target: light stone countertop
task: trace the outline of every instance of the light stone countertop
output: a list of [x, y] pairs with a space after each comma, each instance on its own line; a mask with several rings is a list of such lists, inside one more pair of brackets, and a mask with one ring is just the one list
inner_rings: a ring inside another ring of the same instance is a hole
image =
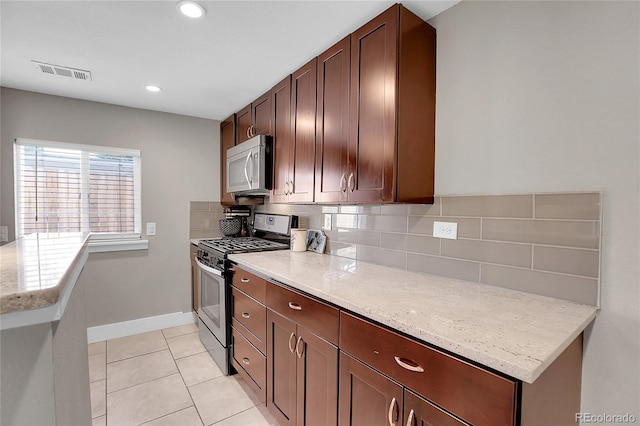
[[79, 234], [32, 234], [0, 247], [0, 314], [3, 314], [3, 322], [7, 319], [4, 314], [12, 313], [46, 307], [58, 303], [62, 294], [65, 290], [65, 286], [71, 275], [83, 260], [88, 242], [88, 234]]
[[528, 383], [533, 383], [542, 373], [595, 318], [597, 307], [507, 289], [434, 275], [413, 272], [362, 262], [340, 257], [309, 252], [272, 251], [229, 255], [231, 260], [260, 274], [424, 341]]

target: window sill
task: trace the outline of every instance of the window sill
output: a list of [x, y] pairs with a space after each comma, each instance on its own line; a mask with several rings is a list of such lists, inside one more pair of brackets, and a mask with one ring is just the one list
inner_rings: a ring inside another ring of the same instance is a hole
[[99, 240], [89, 241], [88, 246], [88, 252], [91, 253], [107, 252], [120, 251], [147, 250], [149, 241], [136, 239], [137, 240], [131, 240], [101, 241]]

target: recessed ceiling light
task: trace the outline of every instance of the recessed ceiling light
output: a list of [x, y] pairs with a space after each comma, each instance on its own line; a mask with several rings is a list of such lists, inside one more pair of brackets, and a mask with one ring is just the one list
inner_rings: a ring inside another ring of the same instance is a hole
[[162, 91], [162, 89], [161, 87], [157, 85], [150, 84], [145, 86], [145, 89], [150, 92], [158, 92]]
[[177, 3], [177, 9], [184, 15], [191, 18], [198, 18], [202, 16], [206, 13], [204, 7], [194, 1], [190, 0], [182, 0]]

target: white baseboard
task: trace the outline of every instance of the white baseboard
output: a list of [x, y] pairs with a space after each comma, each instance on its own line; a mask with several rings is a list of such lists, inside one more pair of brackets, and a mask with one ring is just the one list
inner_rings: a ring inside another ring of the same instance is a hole
[[92, 343], [151, 331], [194, 323], [195, 317], [193, 312], [176, 312], [174, 313], [115, 323], [92, 327], [87, 328], [87, 337], [88, 343]]

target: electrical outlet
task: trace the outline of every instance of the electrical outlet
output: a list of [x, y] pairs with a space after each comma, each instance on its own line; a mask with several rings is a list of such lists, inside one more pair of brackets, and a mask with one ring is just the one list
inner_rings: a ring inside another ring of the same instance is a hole
[[0, 226], [0, 242], [8, 242], [8, 227], [6, 226]]
[[147, 223], [146, 226], [146, 235], [151, 236], [157, 235], [156, 234], [156, 223]]
[[457, 239], [457, 223], [453, 222], [442, 222], [434, 221], [433, 236], [435, 237], [449, 239]]
[[324, 222], [322, 228], [324, 230], [331, 230], [332, 228], [332, 218], [331, 214], [324, 214], [323, 217]]

